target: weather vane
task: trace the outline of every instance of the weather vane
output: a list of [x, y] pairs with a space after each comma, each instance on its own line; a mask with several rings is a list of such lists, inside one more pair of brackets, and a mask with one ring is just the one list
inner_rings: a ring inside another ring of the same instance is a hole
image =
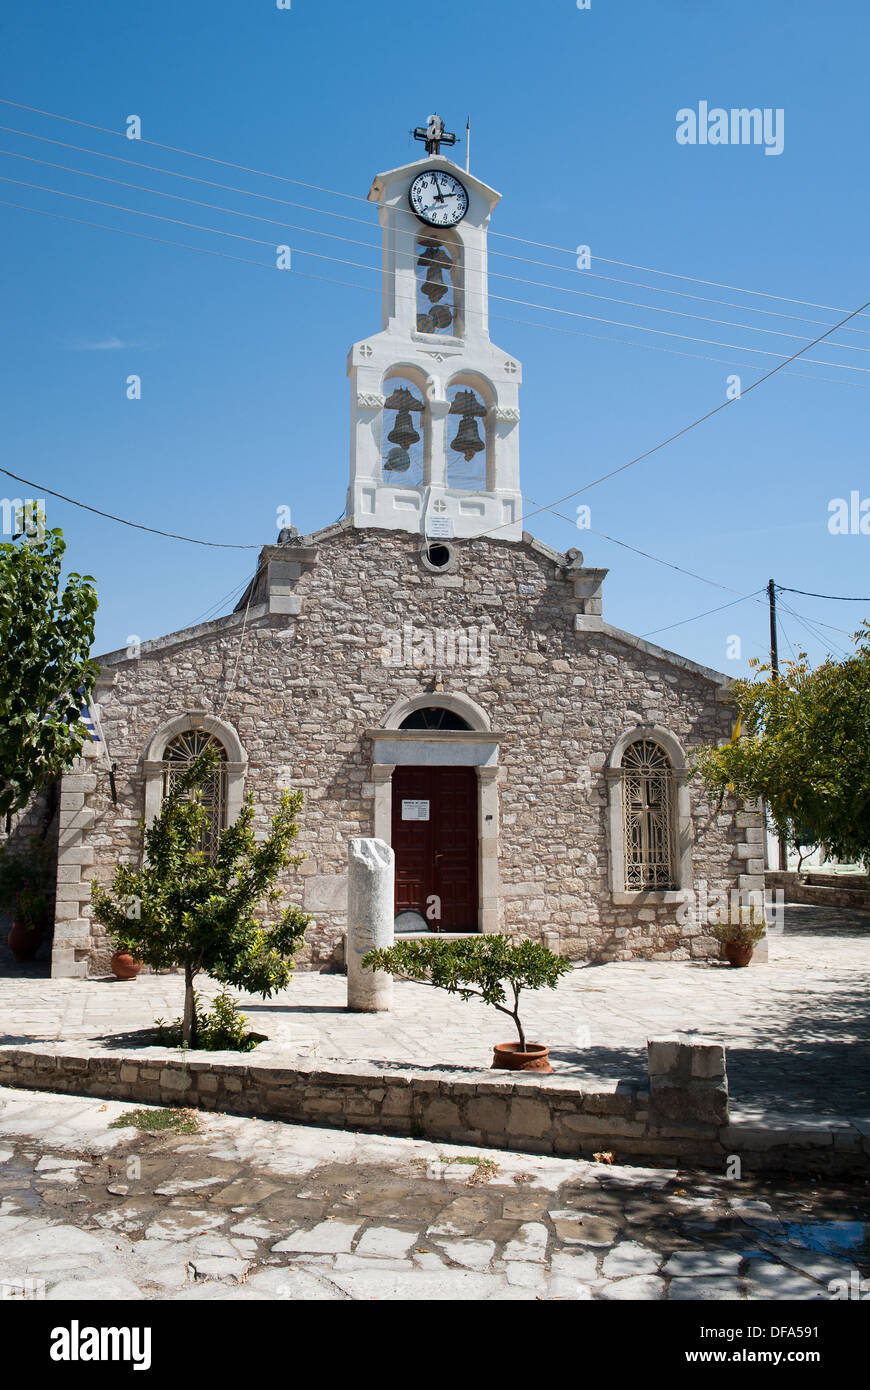
[[425, 142], [427, 154], [439, 155], [441, 144], [454, 145], [457, 140], [456, 134], [445, 132], [444, 122], [437, 114], [429, 115], [426, 127], [418, 127], [413, 131], [414, 139]]

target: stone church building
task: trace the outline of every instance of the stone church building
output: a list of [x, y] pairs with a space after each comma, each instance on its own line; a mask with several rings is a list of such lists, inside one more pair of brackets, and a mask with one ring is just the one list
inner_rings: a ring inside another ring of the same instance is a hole
[[763, 888], [761, 818], [731, 802], [717, 807], [687, 772], [692, 747], [731, 736], [726, 677], [609, 625], [603, 615], [604, 570], [587, 566], [577, 550], [559, 553], [524, 531], [520, 478], [520, 362], [489, 338], [486, 233], [500, 195], [441, 154], [435, 138], [425, 158], [376, 176], [369, 197], [379, 208], [383, 242], [382, 328], [356, 343], [349, 352], [351, 457], [346, 519], [302, 538], [288, 530], [262, 551], [255, 577], [232, 614], [144, 643], [135, 659], [124, 649], [103, 656], [95, 699], [104, 742], [91, 745], [61, 783], [56, 922], [51, 970], [56, 977], [106, 973], [110, 946], [89, 912], [90, 879], [108, 882], [117, 862], [142, 860], [141, 818], [152, 819], [179, 768], [208, 740], [217, 744], [221, 765], [205, 792], [213, 835], [234, 818], [249, 791], [264, 829], [285, 786], [304, 792], [299, 847], [306, 860], [287, 880], [287, 894], [313, 916], [301, 962], [314, 969], [341, 969], [345, 928], [347, 840], [376, 835], [395, 848], [397, 931], [501, 932], [542, 941], [574, 960], [719, 956], [691, 908], [696, 883], [712, 894]]

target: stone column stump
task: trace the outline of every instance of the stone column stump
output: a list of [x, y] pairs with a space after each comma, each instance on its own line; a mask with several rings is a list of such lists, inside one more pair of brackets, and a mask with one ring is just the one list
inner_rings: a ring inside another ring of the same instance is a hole
[[674, 1035], [648, 1040], [648, 1064], [650, 1093], [649, 1118], [651, 1126], [673, 1129], [674, 1125], [707, 1126], [718, 1128], [729, 1124], [728, 1088], [724, 1045], [693, 1034], [678, 1033]]
[[393, 850], [382, 840], [371, 838], [352, 838], [348, 845], [347, 980], [347, 1006], [349, 1010], [361, 1012], [389, 1011], [392, 1004], [393, 978], [388, 972], [362, 969], [361, 961], [369, 950], [390, 948], [394, 941], [394, 890], [395, 860]]

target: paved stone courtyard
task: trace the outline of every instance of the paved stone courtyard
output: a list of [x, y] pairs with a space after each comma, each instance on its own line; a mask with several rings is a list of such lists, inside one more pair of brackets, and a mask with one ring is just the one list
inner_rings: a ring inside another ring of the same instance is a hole
[[0, 1090], [0, 1297], [53, 1299], [496, 1300], [830, 1300], [870, 1271], [870, 1190], [866, 1184], [814, 1183], [808, 1178], [730, 1181], [725, 1178], [474, 1149], [199, 1113], [195, 1135], [144, 1132], [110, 1124], [144, 1106], [22, 1091]]
[[[868, 1116], [867, 1045], [870, 1040], [870, 917], [842, 909], [789, 905], [784, 932], [770, 938], [770, 964], [736, 970], [724, 965], [641, 961], [575, 968], [557, 990], [525, 995], [527, 1037], [549, 1043], [555, 1069], [588, 1080], [645, 1079], [647, 1038], [677, 1030], [704, 1034], [725, 1044], [734, 1112], [766, 1109], [781, 1112]], [[305, 1051], [326, 1059], [350, 1058], [428, 1067], [489, 1068], [493, 1043], [510, 1039], [512, 1023], [475, 1000], [467, 1003], [422, 985], [396, 981], [391, 1014], [351, 1015], [345, 1009], [346, 981], [343, 976], [299, 972], [289, 988], [269, 1001], [242, 995], [251, 1028], [268, 1036], [258, 1055]], [[48, 980], [33, 970], [0, 976], [0, 1042], [20, 1044], [29, 1040], [93, 1040], [95, 1046], [148, 1046], [155, 1016], [174, 1019], [182, 1012], [183, 983], [179, 975], [142, 976], [134, 982]], [[217, 987], [203, 980], [202, 994], [209, 998]]]

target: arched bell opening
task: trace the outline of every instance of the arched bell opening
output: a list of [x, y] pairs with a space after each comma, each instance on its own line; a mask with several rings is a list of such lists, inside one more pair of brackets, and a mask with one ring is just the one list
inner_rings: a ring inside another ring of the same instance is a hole
[[472, 374], [464, 374], [450, 381], [446, 392], [449, 405], [448, 415], [446, 480], [448, 488], [476, 492], [492, 491], [494, 484], [494, 463], [493, 458], [494, 440], [492, 416], [493, 392], [482, 379]]
[[389, 371], [383, 381], [382, 439], [381, 452], [383, 482], [412, 487], [422, 487], [428, 481], [428, 462], [430, 455], [430, 424], [425, 379], [422, 373], [411, 367], [400, 366]]
[[446, 228], [443, 232], [425, 232], [418, 235], [415, 245], [416, 277], [416, 327], [418, 332], [429, 335], [460, 336], [463, 330], [461, 242], [454, 232]]

